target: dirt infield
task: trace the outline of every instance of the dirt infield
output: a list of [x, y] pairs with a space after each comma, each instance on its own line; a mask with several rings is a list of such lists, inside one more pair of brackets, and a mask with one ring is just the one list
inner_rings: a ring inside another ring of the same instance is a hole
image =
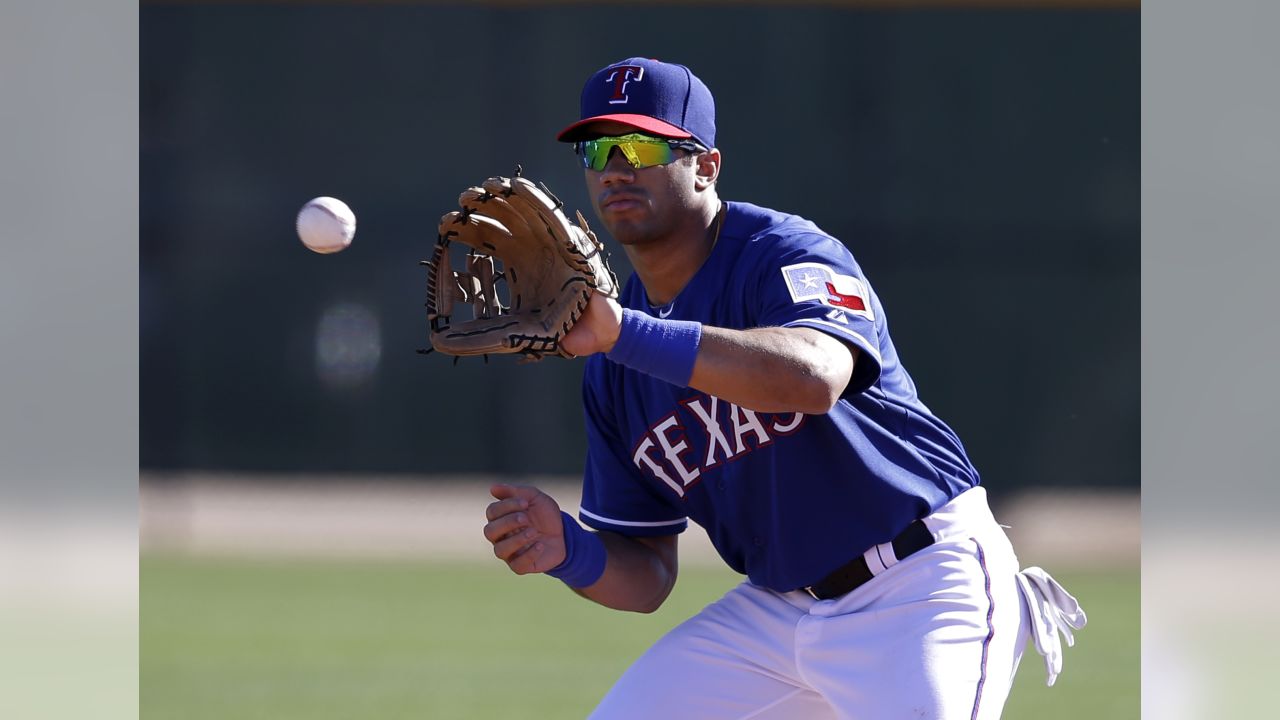
[[[420, 481], [376, 477], [326, 478], [201, 474], [142, 476], [140, 491], [140, 546], [143, 552], [346, 557], [399, 557], [469, 561], [493, 558], [481, 531], [491, 477], [454, 477]], [[1130, 567], [1139, 563], [1140, 515], [1138, 493], [1103, 491], [1033, 491], [1009, 497], [996, 505], [996, 517], [1006, 526], [1024, 565], [1039, 564], [1055, 567]], [[518, 482], [537, 485], [556, 497], [569, 512], [576, 512], [579, 489], [576, 478], [527, 476]], [[688, 563], [719, 562], [704, 532], [695, 525], [681, 537], [681, 560]]]

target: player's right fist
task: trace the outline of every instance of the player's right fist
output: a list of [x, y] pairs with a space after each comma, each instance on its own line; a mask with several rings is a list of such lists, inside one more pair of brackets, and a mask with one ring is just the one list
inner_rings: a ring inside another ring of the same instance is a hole
[[510, 569], [517, 574], [544, 572], [555, 567], [564, 561], [566, 553], [560, 507], [552, 497], [533, 486], [516, 486], [499, 483], [491, 486], [490, 494], [497, 500], [486, 507], [487, 523], [484, 527], [484, 535], [493, 546], [495, 556], [507, 563]]

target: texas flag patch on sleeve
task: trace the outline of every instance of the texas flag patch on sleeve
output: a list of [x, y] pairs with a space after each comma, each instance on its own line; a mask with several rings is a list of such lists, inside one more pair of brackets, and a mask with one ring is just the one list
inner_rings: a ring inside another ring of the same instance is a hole
[[792, 299], [795, 303], [816, 301], [842, 310], [847, 313], [873, 320], [870, 298], [866, 284], [856, 277], [840, 274], [820, 263], [805, 262], [782, 267], [781, 271]]

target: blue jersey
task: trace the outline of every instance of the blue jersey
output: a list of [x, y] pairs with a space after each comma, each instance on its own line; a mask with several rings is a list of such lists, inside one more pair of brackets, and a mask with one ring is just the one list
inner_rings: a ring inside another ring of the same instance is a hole
[[580, 520], [594, 528], [639, 537], [683, 532], [689, 518], [703, 526], [726, 563], [756, 584], [783, 592], [810, 585], [875, 544], [888, 541], [914, 519], [924, 517], [980, 481], [957, 436], [919, 401], [913, 382], [898, 360], [880, 303], [848, 249], [808, 220], [743, 203], [728, 203], [719, 238], [702, 267], [669, 306], [652, 308], [640, 279], [633, 275], [622, 292], [623, 306], [661, 317], [732, 329], [764, 327], [811, 327], [859, 348], [852, 380], [835, 407], [825, 415], [755, 412], [687, 387], [678, 387], [595, 355], [588, 359], [583, 380], [588, 447]]

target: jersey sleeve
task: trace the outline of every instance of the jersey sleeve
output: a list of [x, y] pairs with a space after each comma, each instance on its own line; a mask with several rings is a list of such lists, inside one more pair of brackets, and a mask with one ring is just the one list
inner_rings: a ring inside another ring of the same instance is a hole
[[606, 530], [630, 536], [655, 536], [681, 533], [687, 528], [688, 520], [683, 509], [648, 486], [645, 478], [641, 476], [628, 455], [630, 444], [620, 433], [611, 390], [606, 383], [609, 365], [600, 354], [588, 359], [583, 384], [583, 399], [588, 445], [579, 518], [584, 524], [599, 530]]
[[859, 393], [870, 387], [879, 379], [882, 361], [876, 324], [877, 302], [868, 282], [848, 249], [834, 238], [815, 233], [790, 236], [765, 243], [757, 269], [759, 307], [758, 320], [763, 327], [811, 327], [858, 347], [860, 351], [846, 395]]

